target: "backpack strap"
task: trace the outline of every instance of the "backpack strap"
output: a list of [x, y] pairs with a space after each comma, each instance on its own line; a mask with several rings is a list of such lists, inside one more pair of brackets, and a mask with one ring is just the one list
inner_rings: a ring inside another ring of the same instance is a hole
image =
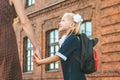
[[[81, 61], [79, 57], [75, 55], [72, 56], [81, 64]], [[77, 38], [81, 41], [81, 36], [80, 38], [81, 34], [76, 34]], [[79, 45], [82, 46], [82, 45], [83, 44]]]

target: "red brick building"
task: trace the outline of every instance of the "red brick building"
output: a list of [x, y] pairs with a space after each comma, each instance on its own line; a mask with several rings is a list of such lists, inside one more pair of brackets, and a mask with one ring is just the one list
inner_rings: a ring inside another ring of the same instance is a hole
[[[87, 80], [120, 80], [120, 1], [118, 0], [25, 0], [25, 3], [26, 13], [31, 21], [32, 24], [41, 50], [42, 58], [43, 58], [54, 55], [54, 54], [58, 49], [58, 43], [57, 45], [58, 39], [58, 25], [60, 18], [61, 15], [66, 12], [73, 12], [78, 13], [83, 16], [84, 22], [82, 25], [81, 31], [86, 33], [91, 37], [98, 37], [100, 42], [96, 45], [95, 49], [97, 50], [99, 58], [99, 70], [95, 73], [89, 75], [85, 75], [87, 76]], [[57, 62], [52, 64], [47, 65], [43, 65], [39, 67], [35, 67], [32, 62], [31, 57], [33, 52], [32, 47], [26, 35], [19, 25], [16, 29], [16, 26], [15, 29], [17, 37], [19, 52], [21, 66], [23, 74], [24, 80], [63, 80], [62, 72], [60, 64], [59, 63], [61, 62]]]

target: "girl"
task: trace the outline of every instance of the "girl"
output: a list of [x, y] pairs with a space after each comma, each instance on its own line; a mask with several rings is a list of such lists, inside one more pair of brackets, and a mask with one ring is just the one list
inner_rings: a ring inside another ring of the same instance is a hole
[[79, 62], [74, 59], [73, 55], [79, 56], [81, 54], [79, 54], [81, 49], [80, 44], [80, 42], [76, 35], [77, 34], [79, 33], [79, 28], [82, 21], [82, 19], [80, 15], [79, 14], [69, 13], [65, 13], [62, 18], [60, 23], [59, 24], [59, 32], [63, 31], [66, 32], [59, 41], [60, 47], [60, 48], [56, 54], [55, 56], [54, 54], [54, 56], [39, 60], [39, 59], [35, 54], [33, 57], [33, 61], [37, 64], [46, 64], [51, 63], [56, 61], [61, 60], [62, 68], [63, 72], [64, 80], [86, 80], [84, 73], [81, 72]]

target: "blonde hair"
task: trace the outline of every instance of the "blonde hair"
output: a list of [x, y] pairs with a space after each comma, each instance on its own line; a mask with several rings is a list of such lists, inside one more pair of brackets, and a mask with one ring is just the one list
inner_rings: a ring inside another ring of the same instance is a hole
[[73, 18], [76, 14], [72, 13], [65, 13], [64, 16], [66, 16], [70, 19], [68, 20], [72, 20], [72, 22], [74, 22], [75, 23], [74, 28], [69, 30], [68, 33], [69, 35], [69, 33], [78, 34], [80, 33], [80, 28], [81, 22], [78, 23], [73, 20]]
[[75, 34], [79, 34], [80, 32], [80, 24], [82, 23], [77, 23], [76, 22], [75, 27], [72, 31], [71, 29], [71, 33]]

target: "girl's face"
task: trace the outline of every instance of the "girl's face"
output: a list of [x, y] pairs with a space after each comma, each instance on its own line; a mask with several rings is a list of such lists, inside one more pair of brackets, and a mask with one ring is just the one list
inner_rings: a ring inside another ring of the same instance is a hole
[[64, 15], [61, 20], [59, 24], [59, 31], [67, 31], [71, 29], [71, 24], [73, 23], [71, 19], [68, 17], [70, 16]]

